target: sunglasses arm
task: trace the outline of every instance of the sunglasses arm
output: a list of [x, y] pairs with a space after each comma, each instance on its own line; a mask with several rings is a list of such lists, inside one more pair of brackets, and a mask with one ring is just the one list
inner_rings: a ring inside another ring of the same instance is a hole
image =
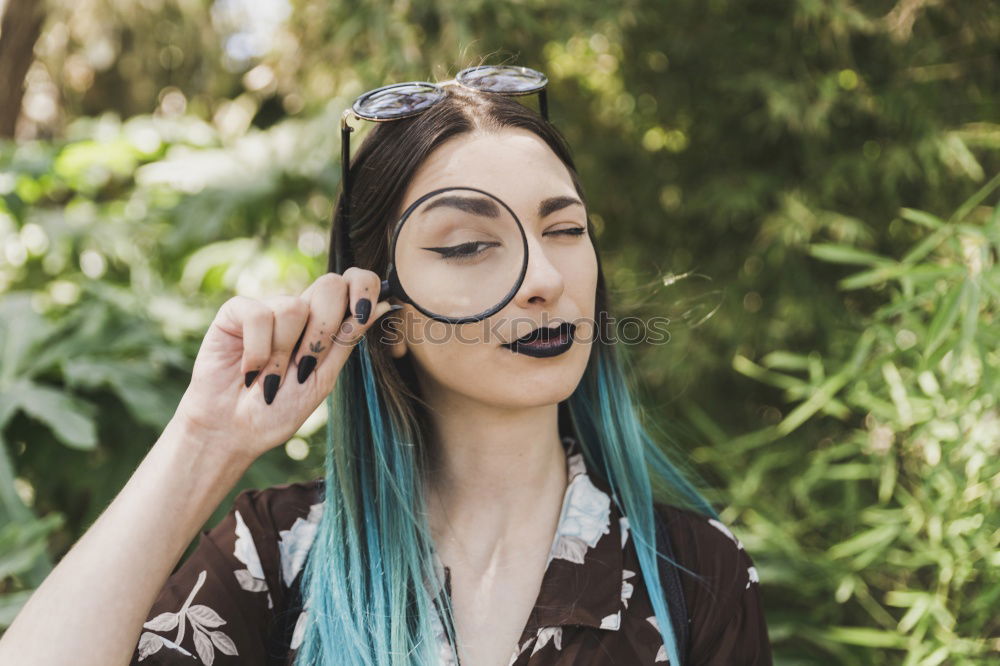
[[351, 220], [350, 215], [350, 192], [349, 171], [350, 149], [350, 135], [355, 129], [348, 124], [348, 120], [353, 114], [352, 109], [346, 109], [342, 115], [341, 120], [341, 162], [342, 166], [341, 183], [342, 188], [340, 224], [337, 233], [337, 243], [334, 272], [341, 274], [353, 263], [353, 255], [350, 245], [349, 233]]

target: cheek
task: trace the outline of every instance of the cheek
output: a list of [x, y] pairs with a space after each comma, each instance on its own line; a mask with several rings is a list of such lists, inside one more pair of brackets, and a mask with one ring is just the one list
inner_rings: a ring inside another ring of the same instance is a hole
[[576, 336], [577, 341], [589, 341], [594, 335], [596, 328], [596, 294], [598, 278], [598, 267], [596, 254], [592, 245], [587, 244], [586, 250], [568, 255], [562, 269], [565, 281], [565, 290], [563, 297], [573, 302], [575, 312]]
[[560, 269], [564, 277], [566, 288], [566, 295], [570, 297], [580, 310], [580, 316], [593, 316], [594, 302], [597, 286], [598, 268], [596, 252], [591, 244], [587, 243], [584, 247], [578, 248], [564, 254], [562, 258]]
[[496, 334], [488, 332], [486, 321], [457, 326], [424, 318], [413, 318], [408, 324], [406, 333], [409, 351], [418, 365], [421, 372], [441, 384], [450, 386], [458, 382], [481, 376], [484, 370], [482, 355], [489, 353], [496, 344], [491, 342]]

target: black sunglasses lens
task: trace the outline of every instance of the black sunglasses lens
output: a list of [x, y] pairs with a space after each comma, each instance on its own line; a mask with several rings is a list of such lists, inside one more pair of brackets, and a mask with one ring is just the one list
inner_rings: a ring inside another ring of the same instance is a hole
[[382, 120], [405, 117], [421, 112], [441, 99], [445, 95], [438, 87], [429, 83], [412, 82], [387, 86], [370, 92], [357, 99], [353, 106], [354, 112], [360, 117], [372, 120]]
[[461, 84], [468, 87], [487, 92], [514, 94], [526, 94], [535, 92], [544, 88], [547, 83], [547, 77], [538, 71], [525, 67], [506, 65], [497, 66], [481, 66], [468, 68], [456, 74], [456, 80]]

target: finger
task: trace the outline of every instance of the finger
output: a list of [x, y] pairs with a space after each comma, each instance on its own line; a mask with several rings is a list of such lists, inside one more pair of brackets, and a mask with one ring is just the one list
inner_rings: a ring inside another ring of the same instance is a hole
[[309, 318], [302, 335], [303, 344], [296, 354], [297, 379], [300, 384], [304, 383], [318, 364], [326, 355], [332, 345], [331, 337], [340, 327], [345, 317], [349, 298], [349, 287], [344, 276], [331, 272], [321, 276], [303, 293], [303, 297], [308, 296]]
[[333, 343], [331, 355], [344, 360], [348, 357], [354, 345], [363, 337], [365, 333], [379, 318], [393, 307], [388, 301], [379, 301], [366, 324], [362, 325], [353, 317], [347, 317], [332, 339]]
[[309, 316], [309, 303], [298, 296], [280, 296], [266, 301], [273, 312], [273, 323], [270, 354], [264, 371], [263, 388], [265, 402], [270, 405], [273, 401], [282, 383], [294, 349], [302, 335]]
[[373, 307], [378, 299], [381, 281], [377, 274], [371, 271], [350, 266], [343, 274], [349, 286], [349, 295], [351, 306], [351, 311], [358, 323], [363, 326], [369, 322]]
[[265, 368], [271, 353], [274, 314], [272, 310], [261, 302], [253, 299], [246, 298], [244, 321], [244, 335], [243, 340], [244, 350], [241, 368], [245, 386], [249, 388], [261, 371]]
[[222, 305], [216, 318], [218, 327], [225, 332], [242, 340], [242, 352], [240, 370], [245, 386], [249, 387], [270, 358], [273, 311], [263, 303], [248, 297], [238, 295], [229, 299]]
[[345, 318], [341, 326], [332, 338], [332, 345], [328, 355], [323, 364], [317, 368], [317, 374], [321, 372], [328, 373], [332, 371], [334, 380], [337, 373], [344, 364], [355, 346], [364, 335], [367, 330], [376, 324], [380, 317], [391, 310], [394, 306], [387, 301], [380, 301], [375, 307], [366, 325], [359, 324], [355, 318], [349, 317]]
[[[327, 392], [331, 390], [337, 376], [355, 344], [374, 323], [377, 319], [387, 312], [391, 306], [386, 300], [375, 304], [363, 325], [357, 316], [345, 317], [334, 331], [325, 331], [323, 338], [328, 349], [318, 360], [315, 372], [319, 385]], [[353, 271], [349, 269], [343, 274], [347, 284], [346, 294], [356, 294], [355, 302], [367, 297], [366, 294], [377, 297], [377, 291], [380, 281], [375, 273], [360, 269]], [[341, 314], [345, 311], [342, 305]]]

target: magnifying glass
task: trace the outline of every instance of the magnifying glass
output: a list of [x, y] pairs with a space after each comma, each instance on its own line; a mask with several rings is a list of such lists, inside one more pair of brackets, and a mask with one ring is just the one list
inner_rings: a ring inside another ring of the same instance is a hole
[[410, 205], [395, 224], [390, 247], [390, 260], [386, 278], [382, 281], [378, 300], [393, 297], [412, 306], [424, 315], [435, 320], [455, 324], [479, 321], [496, 313], [510, 302], [522, 284], [527, 270], [528, 246], [523, 226], [509, 206], [495, 195], [474, 187], [446, 187], [426, 193]]

